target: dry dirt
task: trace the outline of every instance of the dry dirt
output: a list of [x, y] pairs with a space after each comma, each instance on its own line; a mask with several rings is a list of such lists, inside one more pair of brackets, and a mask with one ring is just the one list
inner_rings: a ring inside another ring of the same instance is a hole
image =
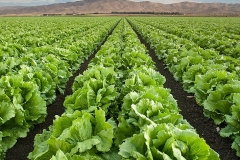
[[149, 52], [149, 54], [152, 58], [155, 63], [158, 70], [166, 79], [166, 81], [164, 85], [165, 88], [169, 88], [171, 89], [171, 93], [176, 101], [177, 99], [178, 106], [181, 110], [180, 114], [182, 114], [184, 119], [186, 119], [196, 130], [200, 137], [204, 138], [208, 145], [220, 155], [220, 159], [223, 160], [239, 160], [240, 158], [236, 156], [236, 154], [235, 150], [231, 149], [232, 140], [226, 138], [222, 138], [218, 133], [217, 128], [218, 126], [215, 125], [212, 119], [206, 118], [203, 114], [203, 107], [197, 104], [193, 94], [190, 94], [184, 91], [181, 84], [175, 80], [173, 76], [168, 69], [166, 69], [163, 61], [160, 61], [154, 52], [146, 42], [138, 35], [141, 41], [147, 48]]
[[[232, 141], [230, 139], [222, 138], [217, 131], [217, 127], [211, 119], [204, 117], [203, 112], [203, 108], [197, 104], [193, 96], [187, 92], [183, 91], [182, 86], [179, 82], [176, 82], [171, 73], [166, 69], [162, 61], [159, 61], [155, 54], [153, 50], [151, 50], [148, 44], [146, 44], [144, 40], [139, 37], [141, 41], [145, 44], [149, 51], [149, 53], [153, 60], [156, 64], [156, 66], [161, 74], [166, 77], [166, 82], [164, 86], [171, 89], [171, 93], [176, 100], [183, 116], [196, 130], [200, 137], [204, 138], [211, 148], [218, 152], [220, 156], [221, 160], [236, 160], [240, 159], [236, 156], [236, 152], [231, 149], [231, 145]], [[41, 133], [43, 129], [47, 129], [51, 125], [55, 115], [61, 115], [64, 111], [63, 103], [66, 96], [72, 94], [71, 87], [73, 83], [74, 79], [78, 74], [83, 73], [83, 71], [87, 69], [89, 61], [93, 58], [96, 52], [92, 56], [82, 64], [79, 70], [75, 73], [73, 77], [71, 77], [66, 87], [66, 92], [65, 90], [64, 96], [58, 93], [56, 101], [48, 107], [48, 115], [45, 122], [41, 124], [35, 126], [34, 129], [29, 132], [27, 138], [20, 138], [14, 147], [8, 150], [6, 157], [6, 160], [25, 160], [29, 152], [33, 151], [33, 143], [35, 135]]]

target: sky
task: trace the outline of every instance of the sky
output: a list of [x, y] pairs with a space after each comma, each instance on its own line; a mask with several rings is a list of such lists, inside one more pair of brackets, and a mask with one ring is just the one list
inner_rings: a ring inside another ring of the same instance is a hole
[[[3, 6], [28, 6], [45, 5], [55, 3], [59, 3], [72, 2], [77, 0], [0, 0], [0, 7]], [[215, 2], [226, 3], [240, 3], [240, 0], [147, 0], [149, 1], [163, 3], [167, 4], [172, 3], [176, 3], [184, 1], [198, 2], [202, 3], [201, 2], [213, 3]], [[135, 1], [147, 1], [145, 0], [132, 0]]]

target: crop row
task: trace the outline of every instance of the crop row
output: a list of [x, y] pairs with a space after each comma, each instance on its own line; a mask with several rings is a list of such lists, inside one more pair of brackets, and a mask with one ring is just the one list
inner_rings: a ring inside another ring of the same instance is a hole
[[[36, 124], [44, 122], [46, 116], [47, 105], [53, 102], [56, 97], [56, 90], [63, 94], [65, 86], [69, 78], [72, 74], [86, 58], [93, 53], [96, 48], [101, 44], [104, 39], [117, 23], [119, 19], [113, 19], [105, 24], [106, 20], [99, 24], [95, 22], [95, 27], [82, 31], [76, 35], [79, 39], [72, 40], [72, 36], [64, 37], [63, 40], [67, 42], [64, 46], [57, 42], [52, 43], [52, 45], [34, 46], [26, 46], [9, 41], [12, 45], [3, 46], [0, 55], [1, 62], [0, 63], [1, 70], [0, 87], [0, 158], [3, 158], [7, 149], [11, 148], [16, 142], [18, 138], [27, 136], [27, 132]], [[22, 36], [14, 35], [20, 40]], [[91, 23], [89, 26], [93, 26]], [[55, 28], [51, 28], [53, 31]], [[18, 46], [15, 48], [12, 46]]]
[[[102, 24], [107, 23], [115, 18], [76, 18], [72, 17], [66, 18], [60, 17], [50, 18], [37, 17], [29, 18], [31, 17], [24, 18], [1, 18], [0, 23], [0, 29], [1, 35], [0, 48], [3, 49], [11, 51], [16, 51], [20, 49], [23, 50], [31, 50], [35, 47], [37, 47], [49, 45], [53, 46], [54, 45], [59, 48], [64, 46], [64, 43], [68, 45], [75, 42], [81, 38], [82, 33], [90, 29]], [[5, 48], [8, 47], [8, 49]]]
[[180, 81], [183, 84], [183, 88], [188, 92], [194, 93], [197, 102], [204, 107], [204, 115], [210, 118], [212, 118], [217, 125], [227, 123], [226, 127], [222, 128], [219, 134], [224, 137], [231, 137], [233, 140], [232, 148], [236, 150], [239, 157], [240, 155], [240, 145], [239, 141], [240, 137], [239, 133], [240, 129], [240, 108], [240, 87], [239, 70], [240, 72], [239, 60], [226, 56], [221, 55], [217, 52], [209, 49], [202, 49], [193, 42], [167, 33], [151, 25], [132, 19], [130, 19], [132, 25], [151, 46], [155, 51], [159, 59], [163, 59], [167, 67], [174, 76], [176, 80]]
[[[168, 33], [170, 33], [176, 35], [176, 36], [188, 39], [205, 49], [213, 49], [217, 51], [221, 54], [226, 56], [226, 55], [239, 59], [240, 53], [240, 45], [239, 41], [240, 39], [239, 32], [233, 33], [229, 32], [229, 27], [234, 26], [235, 23], [229, 23], [232, 21], [228, 20], [227, 26], [225, 25], [221, 25], [220, 26], [221, 22], [212, 22], [211, 19], [205, 19], [205, 21], [196, 21], [192, 19], [168, 19], [150, 18], [146, 19], [146, 18], [137, 19], [145, 24], [149, 24], [155, 27]], [[237, 28], [232, 27], [231, 29], [234, 31], [237, 31]], [[234, 20], [238, 21], [237, 19]]]
[[[70, 19], [70, 20], [62, 18], [52, 19], [21, 19], [23, 18], [18, 19], [14, 18], [14, 22], [9, 20], [4, 23], [1, 23], [1, 28], [7, 28], [7, 30], [1, 34], [2, 40], [0, 44], [0, 65], [1, 67], [0, 76], [4, 75], [10, 71], [18, 71], [14, 67], [19, 64], [18, 59], [27, 55], [34, 59], [35, 61], [50, 54], [56, 55], [62, 59], [69, 61], [74, 61], [70, 63], [70, 67], [73, 71], [77, 70], [80, 63], [77, 56], [84, 56], [83, 52], [93, 52], [95, 46], [93, 44], [100, 45], [101, 41], [97, 41], [91, 45], [87, 42], [92, 38], [98, 39], [98, 37], [91, 37], [95, 35], [93, 32], [99, 32], [97, 27], [111, 20], [107, 18], [99, 20], [94, 19], [92, 20], [87, 19], [83, 20], [79, 19]], [[15, 24], [19, 26], [18, 28], [15, 28]], [[88, 37], [89, 33], [92, 36]], [[41, 64], [41, 61], [36, 62]], [[27, 40], [29, 43], [25, 44]], [[65, 24], [69, 24], [66, 26]]]
[[162, 87], [166, 79], [157, 71], [153, 61], [147, 54], [145, 46], [141, 44], [137, 36], [124, 18], [109, 37], [106, 42], [91, 61], [87, 70], [76, 78], [72, 87], [73, 93], [64, 100], [65, 113], [60, 116], [56, 116], [52, 126], [49, 127], [49, 131], [44, 130], [43, 133], [35, 136], [34, 151], [29, 154], [28, 159], [65, 159], [155, 159], [219, 159], [218, 154], [214, 152], [186, 121], [179, 113], [176, 101], [170, 93], [170, 90]]

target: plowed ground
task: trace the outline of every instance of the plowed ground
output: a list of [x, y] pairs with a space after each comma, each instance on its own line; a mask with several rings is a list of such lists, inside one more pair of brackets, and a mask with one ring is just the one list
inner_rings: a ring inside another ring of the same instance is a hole
[[[164, 63], [157, 58], [153, 50], [152, 51], [147, 43], [139, 37], [143, 44], [145, 44], [149, 51], [149, 53], [153, 60], [156, 64], [156, 66], [161, 74], [166, 77], [166, 82], [164, 87], [171, 89], [171, 93], [178, 103], [179, 108], [181, 109], [181, 113], [186, 120], [195, 128], [197, 132], [201, 137], [205, 139], [212, 149], [219, 153], [221, 160], [236, 160], [240, 159], [236, 156], [236, 152], [231, 148], [232, 140], [220, 137], [217, 127], [211, 119], [204, 117], [203, 112], [203, 107], [199, 106], [196, 102], [194, 96], [182, 90], [182, 85], [178, 82], [176, 82], [172, 75], [165, 67]], [[64, 95], [57, 94], [57, 99], [52, 105], [48, 107], [48, 115], [45, 122], [34, 127], [34, 129], [29, 132], [27, 138], [20, 138], [14, 147], [8, 150], [6, 157], [6, 160], [23, 160], [27, 159], [27, 156], [29, 152], [33, 151], [33, 147], [34, 139], [35, 135], [41, 133], [43, 129], [47, 129], [51, 125], [55, 115], [61, 115], [64, 111], [63, 103], [66, 96], [72, 94], [71, 87], [73, 83], [74, 79], [78, 74], [83, 73], [83, 71], [87, 69], [89, 61], [93, 58], [95, 54], [94, 53], [91, 57], [82, 64], [78, 72], [72, 77], [70, 79], [67, 85]]]

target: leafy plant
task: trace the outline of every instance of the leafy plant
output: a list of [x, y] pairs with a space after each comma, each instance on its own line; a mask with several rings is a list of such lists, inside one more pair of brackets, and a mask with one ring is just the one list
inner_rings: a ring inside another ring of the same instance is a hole
[[34, 147], [35, 145], [34, 151], [29, 154], [28, 158], [38, 160], [50, 159], [56, 156], [64, 157], [65, 159], [68, 157], [77, 157], [81, 159], [95, 158], [101, 159], [100, 153], [104, 153], [109, 151], [112, 145], [113, 133], [113, 128], [111, 124], [105, 120], [105, 114], [103, 110], [99, 109], [95, 109], [94, 115], [84, 111], [76, 111], [71, 114], [64, 113], [61, 117], [57, 117], [54, 121], [53, 127], [50, 128], [50, 131], [44, 131], [42, 134], [35, 137]]

